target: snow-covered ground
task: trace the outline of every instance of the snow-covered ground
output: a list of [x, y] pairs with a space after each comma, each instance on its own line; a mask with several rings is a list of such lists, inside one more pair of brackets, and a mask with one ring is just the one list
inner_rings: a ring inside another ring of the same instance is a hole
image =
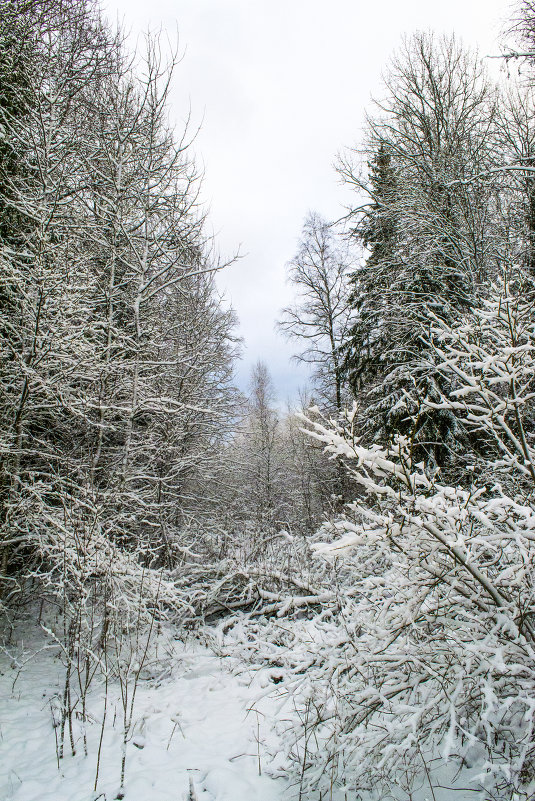
[[[169, 641], [166, 663], [171, 666], [166, 678], [140, 679], [137, 691], [132, 735], [127, 747], [125, 794], [126, 801], [185, 801], [190, 798], [200, 801], [279, 801], [290, 796], [287, 779], [270, 777], [269, 770], [277, 762], [267, 755], [277, 753], [277, 744], [270, 721], [270, 709], [275, 702], [269, 671], [247, 671], [238, 676], [228, 671], [226, 662], [193, 641], [185, 644]], [[0, 661], [0, 801], [88, 801], [99, 798], [108, 801], [117, 797], [120, 785], [122, 725], [122, 708], [118, 684], [109, 683], [108, 704], [97, 791], [93, 791], [104, 701], [104, 687], [100, 683], [91, 690], [88, 705], [91, 721], [87, 723], [88, 755], [84, 757], [81, 722], [76, 722], [77, 755], [73, 757], [66, 737], [65, 757], [58, 764], [53, 723], [53, 711], [58, 708], [64, 672], [55, 647], [48, 647], [26, 662], [23, 668], [4, 653]], [[25, 645], [27, 657], [43, 644], [43, 640]]]
[[[261, 666], [248, 658], [248, 633], [238, 625], [223, 648], [220, 633], [214, 632], [213, 647], [228, 656], [219, 656], [193, 639], [183, 642], [173, 639], [173, 631], [158, 639], [157, 659], [140, 671], [133, 717], [126, 750], [126, 781], [121, 790], [123, 719], [120, 684], [109, 680], [104, 729], [105, 687], [101, 679], [94, 682], [88, 695], [86, 723], [81, 720], [79, 704], [75, 709], [74, 732], [76, 755], [72, 757], [68, 733], [65, 737], [65, 756], [58, 760], [56, 740], [60, 735], [59, 721], [65, 671], [52, 638], [26, 627], [25, 636], [0, 654], [0, 801], [108, 801], [124, 797], [125, 801], [296, 801], [312, 801], [312, 796], [299, 795], [299, 779], [286, 751], [295, 731], [296, 713], [295, 678], [283, 664], [285, 654], [298, 661], [299, 639], [291, 647], [265, 642], [270, 658]], [[437, 785], [431, 791], [426, 774], [416, 778], [409, 791], [401, 786], [392, 790], [392, 795], [374, 794], [373, 800], [425, 801], [481, 801], [488, 796], [473, 782], [475, 770], [458, 773], [454, 763], [445, 763], [435, 774]], [[325, 801], [354, 801], [368, 796], [332, 786]], [[295, 635], [300, 631], [306, 646], [307, 621], [302, 621], [291, 628]], [[103, 731], [98, 784], [94, 790], [100, 737]], [[87, 734], [87, 757], [84, 753], [83, 731]], [[306, 685], [307, 671], [298, 676]]]

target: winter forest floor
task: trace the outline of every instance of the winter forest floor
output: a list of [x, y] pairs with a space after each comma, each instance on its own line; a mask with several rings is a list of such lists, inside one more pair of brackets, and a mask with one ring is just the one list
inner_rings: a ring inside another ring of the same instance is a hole
[[[271, 778], [276, 763], [266, 753], [276, 751], [276, 741], [269, 722], [275, 708], [275, 692], [266, 698], [266, 689], [274, 689], [268, 670], [232, 673], [225, 667], [225, 660], [193, 641], [186, 644], [168, 639], [163, 668], [164, 675], [141, 676], [137, 690], [133, 724], [127, 748], [125, 796], [129, 801], [182, 801], [191, 797], [200, 801], [275, 801], [284, 798], [289, 783], [282, 778]], [[75, 720], [76, 756], [72, 757], [69, 746], [58, 767], [53, 721], [62, 695], [62, 668], [55, 646], [34, 640], [24, 643], [26, 663], [20, 670], [20, 651], [15, 660], [3, 655], [0, 664], [0, 800], [7, 801], [84, 801], [116, 798], [120, 787], [122, 708], [120, 687], [111, 683], [108, 689], [108, 704], [97, 791], [93, 792], [104, 705], [104, 688], [102, 684], [89, 694], [87, 726], [88, 756], [84, 756], [80, 722]], [[43, 647], [34, 659], [30, 656]]]
[[[136, 688], [134, 712], [128, 735], [124, 797], [128, 801], [287, 801], [310, 801], [299, 790], [299, 777], [291, 767], [279, 733], [292, 725], [292, 704], [282, 675], [276, 668], [252, 666], [218, 650], [219, 632], [214, 632], [211, 649], [192, 638], [185, 642], [173, 639], [172, 630], [160, 638], [155, 659], [140, 672]], [[58, 758], [59, 718], [65, 671], [54, 639], [36, 630], [25, 629], [0, 658], [0, 801], [92, 801], [122, 798], [120, 777], [123, 730], [122, 687], [115, 681], [108, 682], [107, 701], [104, 682], [95, 683], [88, 694], [85, 730], [88, 756], [84, 755], [84, 730], [79, 709], [75, 709], [73, 735], [77, 754], [73, 757], [67, 733], [63, 760]], [[410, 794], [399, 792], [400, 801], [450, 801], [451, 790], [435, 788], [430, 795], [424, 781]], [[455, 801], [480, 801], [486, 796], [470, 788], [455, 792]], [[343, 796], [338, 788], [327, 801], [356, 801], [352, 794]], [[94, 791], [100, 735], [102, 739], [98, 784]]]

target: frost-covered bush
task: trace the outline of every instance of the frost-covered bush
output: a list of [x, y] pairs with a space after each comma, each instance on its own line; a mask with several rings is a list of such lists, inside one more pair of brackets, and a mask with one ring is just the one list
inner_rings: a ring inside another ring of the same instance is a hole
[[[535, 792], [535, 564], [535, 481], [532, 430], [535, 326], [531, 298], [507, 295], [507, 287], [496, 287], [492, 299], [456, 328], [437, 327], [428, 341], [436, 359], [431, 369], [448, 377], [452, 393], [426, 402], [455, 413], [461, 426], [487, 439], [486, 457], [474, 460], [470, 478], [461, 487], [442, 484], [439, 472], [428, 476], [423, 464], [412, 464], [410, 439], [398, 438], [389, 449], [362, 445], [353, 426], [355, 410], [348, 415], [347, 426], [309, 421], [310, 432], [334, 458], [342, 458], [355, 484], [357, 498], [337, 521], [322, 529], [323, 540], [312, 545], [318, 559], [346, 571], [337, 603], [325, 603], [322, 614], [307, 622], [284, 621], [285, 643], [277, 648], [256, 645], [255, 658], [265, 653], [281, 671], [289, 718], [286, 747], [296, 762], [301, 798], [343, 797], [368, 790], [403, 796], [402, 787], [412, 791], [417, 784], [480, 787], [493, 799], [532, 799]], [[258, 639], [270, 641], [266, 631]]]

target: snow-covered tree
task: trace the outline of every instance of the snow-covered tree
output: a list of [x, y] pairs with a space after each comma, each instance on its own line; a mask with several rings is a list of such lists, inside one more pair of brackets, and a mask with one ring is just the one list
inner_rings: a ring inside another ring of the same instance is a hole
[[[357, 191], [358, 205], [348, 216], [349, 229], [370, 251], [367, 261], [352, 274], [350, 331], [343, 348], [346, 370], [363, 409], [363, 424], [371, 436], [384, 443], [397, 432], [409, 434], [419, 409], [407, 406], [404, 392], [412, 382], [411, 374], [423, 351], [418, 329], [430, 312], [450, 321], [470, 306], [484, 281], [495, 271], [499, 255], [498, 238], [493, 216], [496, 207], [494, 187], [475, 177], [494, 163], [493, 133], [495, 124], [495, 100], [493, 91], [477, 59], [463, 50], [454, 39], [436, 39], [428, 34], [418, 34], [407, 40], [391, 64], [385, 80], [385, 100], [375, 102], [375, 113], [368, 116], [367, 143], [340, 160], [339, 170], [344, 180]], [[422, 452], [431, 460], [440, 460], [433, 443], [440, 442], [442, 422], [428, 415], [425, 426], [419, 428]], [[418, 389], [423, 398], [434, 390], [424, 383]], [[362, 160], [369, 165], [363, 176]]]
[[24, 101], [23, 112], [13, 114], [14, 100], [4, 103], [2, 122], [7, 154], [0, 164], [0, 204], [13, 211], [11, 229], [2, 228], [0, 246], [2, 263], [1, 344], [2, 511], [1, 534], [3, 601], [11, 607], [31, 577], [33, 595], [58, 598], [65, 609], [67, 654], [88, 619], [92, 621], [85, 643], [90, 654], [95, 636], [103, 648], [114, 624], [150, 618], [149, 608], [180, 612], [186, 603], [178, 583], [172, 593], [161, 571], [183, 567], [183, 519], [204, 502], [201, 488], [213, 471], [219, 446], [233, 420], [235, 401], [232, 380], [234, 314], [221, 303], [212, 278], [219, 265], [204, 234], [194, 166], [188, 152], [187, 132], [178, 140], [167, 119], [167, 100], [174, 63], [166, 66], [156, 41], [149, 41], [143, 70], [124, 55], [120, 42], [104, 25], [95, 6], [82, 0], [65, 5], [48, 0], [40, 4], [9, 2], [0, 29], [7, 38], [14, 13], [27, 40], [24, 82], [15, 70], [12, 95]]
[[340, 415], [346, 399], [345, 380], [342, 369], [340, 350], [342, 343], [346, 340], [349, 312], [347, 298], [347, 276], [349, 264], [349, 256], [343, 240], [339, 240], [329, 223], [318, 215], [310, 213], [305, 221], [298, 251], [288, 265], [288, 279], [297, 294], [295, 303], [282, 311], [282, 316], [279, 327], [287, 337], [296, 341], [303, 349], [294, 358], [314, 366], [313, 380], [318, 399], [327, 411], [334, 410]]

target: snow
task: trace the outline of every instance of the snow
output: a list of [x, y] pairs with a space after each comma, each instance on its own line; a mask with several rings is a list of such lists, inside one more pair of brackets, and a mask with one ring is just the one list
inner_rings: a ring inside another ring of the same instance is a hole
[[[282, 801], [289, 783], [283, 778], [272, 779], [268, 774], [270, 754], [277, 751], [275, 736], [268, 728], [270, 697], [265, 695], [265, 676], [248, 670], [239, 677], [230, 673], [224, 660], [193, 641], [187, 643], [173, 642], [166, 659], [172, 663], [171, 675], [163, 679], [145, 679], [139, 682], [135, 704], [133, 732], [127, 747], [125, 794], [127, 801], [240, 801]], [[110, 681], [108, 689], [108, 708], [97, 792], [93, 791], [104, 700], [104, 684], [91, 691], [88, 705], [91, 721], [87, 724], [88, 756], [83, 755], [81, 720], [76, 721], [77, 754], [73, 758], [66, 743], [65, 755], [58, 767], [51, 711], [61, 698], [63, 669], [54, 648], [50, 647], [28, 660], [22, 670], [5, 654], [0, 660], [0, 800], [5, 801], [109, 801], [117, 797], [120, 787], [122, 712], [119, 687]], [[44, 643], [33, 642], [28, 654]]]
[[[185, 641], [174, 640], [172, 628], [158, 639], [158, 659], [142, 669], [137, 689], [133, 726], [128, 739], [125, 787], [121, 790], [122, 705], [119, 684], [109, 680], [107, 709], [97, 791], [94, 786], [105, 693], [104, 683], [96, 683], [89, 693], [87, 730], [88, 756], [83, 751], [83, 722], [78, 718], [75, 725], [76, 756], [72, 757], [66, 736], [64, 759], [57, 760], [53, 719], [59, 720], [64, 672], [55, 643], [38, 633], [12, 644], [0, 656], [0, 801], [108, 801], [123, 797], [128, 801], [298, 801], [346, 801], [384, 801], [383, 793], [355, 793], [350, 762], [347, 789], [343, 781], [326, 796], [303, 787], [300, 794], [295, 758], [302, 746], [299, 723], [302, 717], [301, 701], [314, 698], [320, 705], [322, 662], [343, 646], [338, 628], [313, 620], [299, 619], [286, 622], [284, 630], [278, 620], [250, 622], [245, 617], [225, 635], [226, 625], [205, 633], [214, 650], [209, 650], [193, 637]], [[417, 769], [392, 789], [391, 801], [450, 801], [454, 791], [456, 801], [481, 801], [488, 797], [475, 779], [480, 768], [458, 772], [458, 764], [446, 761], [451, 744], [451, 730], [432, 759], [434, 787], [431, 793], [426, 773]], [[327, 768], [322, 754], [311, 768], [319, 776]], [[289, 741], [294, 745], [294, 764], [289, 755]], [[317, 729], [318, 746], [322, 748], [322, 732]], [[263, 654], [263, 664], [254, 663]]]

